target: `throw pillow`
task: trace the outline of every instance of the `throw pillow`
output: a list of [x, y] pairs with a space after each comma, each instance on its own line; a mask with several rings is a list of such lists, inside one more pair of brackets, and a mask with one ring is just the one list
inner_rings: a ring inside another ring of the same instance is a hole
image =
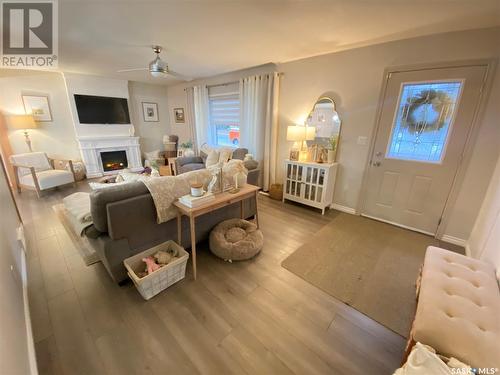
[[205, 166], [208, 167], [209, 167], [218, 163], [220, 158], [219, 153], [215, 150], [211, 150], [208, 155], [206, 161]]
[[219, 153], [219, 160], [217, 160], [221, 163], [225, 163], [228, 162], [232, 155], [232, 150], [228, 149], [221, 149]]
[[243, 162], [246, 169], [251, 170], [257, 169], [258, 165], [258, 162], [255, 160], [247, 160], [243, 161]]
[[130, 182], [139, 180], [145, 177], [144, 175], [136, 173], [128, 172], [119, 172], [119, 175], [122, 177], [123, 181]]
[[111, 188], [122, 185], [130, 183], [130, 181], [120, 181], [122, 182], [110, 183], [90, 182], [88, 183], [89, 185], [92, 190], [99, 190], [104, 189]]

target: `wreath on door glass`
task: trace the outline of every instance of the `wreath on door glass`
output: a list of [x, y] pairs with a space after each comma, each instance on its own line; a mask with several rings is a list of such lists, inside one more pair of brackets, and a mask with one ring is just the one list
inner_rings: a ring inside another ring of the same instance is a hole
[[[439, 130], [443, 127], [452, 115], [453, 100], [446, 92], [432, 89], [422, 90], [417, 94], [408, 98], [403, 110], [402, 125], [407, 128], [410, 133], [419, 135], [425, 132], [429, 132]], [[425, 105], [430, 105], [434, 111], [439, 115], [434, 121], [430, 122], [420, 116], [417, 119], [416, 111]]]

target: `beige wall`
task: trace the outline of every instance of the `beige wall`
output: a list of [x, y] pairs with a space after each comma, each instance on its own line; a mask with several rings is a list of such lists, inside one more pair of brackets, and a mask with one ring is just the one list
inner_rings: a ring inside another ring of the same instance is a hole
[[[141, 151], [150, 151], [163, 148], [162, 141], [163, 135], [168, 133], [170, 119], [167, 102], [167, 88], [163, 86], [92, 76], [77, 74], [66, 74], [47, 72], [14, 71], [10, 72], [3, 70], [0, 74], [0, 111], [7, 116], [13, 114], [24, 114], [24, 108], [22, 100], [22, 94], [33, 94], [48, 95], [53, 119], [53, 122], [39, 122], [39, 128], [29, 131], [34, 150], [46, 152], [51, 156], [63, 158], [81, 159], [80, 152], [78, 147], [77, 136], [99, 135], [116, 135], [129, 136], [131, 125], [83, 125], [79, 124], [73, 98], [74, 93], [94, 95], [125, 97], [129, 99], [129, 109], [132, 123], [135, 128], [136, 135], [141, 137]], [[143, 121], [141, 101], [150, 101], [158, 103], [159, 109], [160, 121], [156, 123], [147, 123]], [[22, 130], [8, 129], [8, 136], [13, 153], [22, 153], [28, 151]]]
[[24, 303], [26, 279], [25, 255], [17, 239], [17, 230], [20, 224], [3, 169], [0, 166], [0, 197], [2, 217], [0, 232], [0, 299], [1, 303], [0, 314], [0, 374], [26, 374], [35, 373], [34, 353], [30, 322], [25, 318], [29, 317], [29, 312], [25, 310], [28, 306]]
[[[131, 124], [80, 124], [78, 114], [74, 97], [75, 94], [124, 98], [130, 101], [129, 95], [128, 80], [123, 80], [96, 76], [70, 73], [65, 73], [64, 76], [69, 106], [72, 114], [72, 119], [75, 132], [77, 137], [94, 136], [128, 136], [134, 132], [134, 125], [131, 117]], [[129, 102], [129, 113], [132, 118], [132, 115]]]
[[[163, 136], [169, 134], [169, 110], [167, 100], [167, 88], [163, 86], [148, 84], [137, 82], [129, 82], [130, 102], [129, 103], [132, 121], [135, 127], [135, 135], [140, 137], [141, 148], [142, 152], [150, 152], [156, 150], [163, 150]], [[158, 108], [159, 122], [145, 122], [143, 115], [142, 102], [152, 102], [158, 104]]]
[[[284, 73], [281, 83], [279, 117], [280, 128], [279, 141], [279, 179], [283, 176], [281, 165], [288, 154], [290, 145], [286, 140], [286, 126], [296, 123], [302, 123], [318, 97], [325, 94], [333, 97], [337, 104], [337, 109], [343, 121], [342, 136], [339, 148], [338, 159], [340, 166], [334, 197], [335, 204], [357, 209], [359, 204], [363, 173], [367, 162], [369, 145], [372, 138], [377, 107], [384, 69], [393, 66], [483, 58], [499, 58], [500, 28], [496, 28], [435, 35], [377, 45], [280, 64], [279, 71]], [[482, 122], [472, 159], [468, 167], [466, 178], [445, 230], [446, 235], [460, 239], [468, 238], [489, 182], [500, 147], [500, 128], [494, 118], [500, 118], [499, 106], [500, 100], [499, 84], [500, 74], [496, 74], [496, 86], [493, 91]], [[360, 137], [368, 137], [368, 144], [359, 145], [356, 140]]]
[[[65, 158], [80, 158], [78, 149], [63, 77], [60, 73], [29, 72], [25, 74], [18, 73], [13, 76], [4, 76], [0, 78], [0, 109], [5, 115], [25, 113], [21, 94], [33, 94], [48, 95], [53, 121], [49, 122], [38, 122], [39, 128], [29, 131], [32, 144], [34, 150], [46, 152], [51, 156]], [[7, 129], [13, 153], [22, 153], [28, 151], [22, 130]]]
[[[494, 264], [498, 270], [500, 277], [500, 159], [499, 157], [495, 171], [490, 184], [484, 201], [472, 231], [467, 247], [469, 255], [476, 258], [485, 260]], [[500, 125], [500, 120], [496, 122]]]

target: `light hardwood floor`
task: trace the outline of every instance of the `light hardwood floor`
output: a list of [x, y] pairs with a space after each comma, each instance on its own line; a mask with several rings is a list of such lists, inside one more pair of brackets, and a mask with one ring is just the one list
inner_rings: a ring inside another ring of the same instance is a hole
[[304, 281], [280, 266], [281, 261], [339, 213], [331, 210], [323, 216], [316, 210], [287, 203], [277, 202], [263, 196], [259, 197], [261, 226], [265, 237], [265, 245], [261, 254], [252, 260], [229, 264], [211, 255], [204, 243], [198, 248], [198, 281], [193, 281], [190, 266], [185, 279], [147, 302], [142, 299], [131, 283], [121, 286], [114, 284], [101, 263], [85, 266], [51, 208], [74, 190], [88, 190], [86, 183], [79, 183], [78, 187], [57, 191], [41, 199], [28, 191], [16, 197], [27, 228], [29, 248], [28, 261], [30, 307], [40, 374], [328, 374], [391, 374], [400, 362], [405, 343], [403, 338]]

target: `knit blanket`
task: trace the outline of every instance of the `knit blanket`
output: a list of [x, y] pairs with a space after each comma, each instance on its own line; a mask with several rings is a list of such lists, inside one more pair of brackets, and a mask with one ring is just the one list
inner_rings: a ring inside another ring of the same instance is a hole
[[76, 219], [78, 221], [82, 223], [88, 222], [92, 222], [92, 217], [90, 211], [90, 202], [89, 193], [83, 192], [77, 192], [63, 198], [63, 203], [66, 208]]
[[[191, 184], [195, 182], [202, 183], [206, 191], [208, 185], [211, 180], [216, 168], [215, 166], [210, 168], [197, 170], [174, 176], [167, 176], [144, 179], [142, 181], [148, 189], [153, 199], [155, 205], [157, 216], [157, 221], [159, 224], [171, 220], [177, 216], [177, 210], [173, 203], [179, 198], [190, 193]], [[235, 174], [241, 172], [246, 174], [249, 172], [244, 168], [242, 160], [232, 160], [222, 166], [225, 183], [231, 183]]]
[[190, 183], [199, 182], [203, 183], [205, 190], [212, 176], [211, 170], [203, 169], [186, 173], [176, 176], [166, 176], [147, 179], [142, 180], [151, 194], [155, 205], [157, 216], [157, 221], [159, 224], [170, 220], [177, 216], [177, 210], [173, 204], [178, 198], [190, 193]]

